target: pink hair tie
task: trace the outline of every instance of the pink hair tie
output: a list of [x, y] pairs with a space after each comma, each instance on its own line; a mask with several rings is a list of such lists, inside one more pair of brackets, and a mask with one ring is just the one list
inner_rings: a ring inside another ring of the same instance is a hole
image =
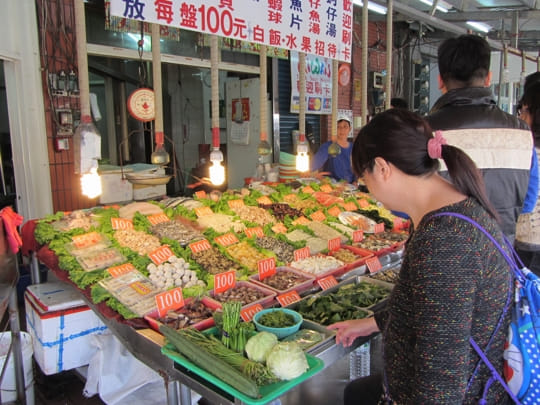
[[427, 146], [428, 152], [429, 157], [433, 159], [440, 159], [442, 156], [442, 145], [446, 145], [447, 143], [446, 139], [443, 136], [441, 131], [437, 130], [434, 137], [428, 140]]

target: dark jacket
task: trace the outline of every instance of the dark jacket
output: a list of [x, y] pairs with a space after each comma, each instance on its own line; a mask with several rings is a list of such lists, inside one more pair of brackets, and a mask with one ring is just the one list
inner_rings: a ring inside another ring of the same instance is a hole
[[[526, 123], [498, 108], [489, 88], [476, 87], [451, 90], [439, 98], [426, 118], [434, 130], [443, 130], [448, 143], [458, 147], [465, 151], [482, 171], [489, 199], [499, 213], [503, 231], [510, 240], [514, 239], [516, 223], [523, 206], [528, 186], [532, 159], [533, 141], [531, 133]], [[539, 195], [537, 189], [535, 195]]]

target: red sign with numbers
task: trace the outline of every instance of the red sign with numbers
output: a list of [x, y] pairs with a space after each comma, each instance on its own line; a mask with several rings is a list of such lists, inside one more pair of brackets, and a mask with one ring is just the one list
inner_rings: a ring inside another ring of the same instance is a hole
[[292, 291], [282, 294], [276, 297], [276, 298], [282, 307], [284, 307], [292, 304], [300, 300], [301, 298], [298, 293], [297, 291], [293, 290]]
[[235, 199], [237, 200], [229, 200], [228, 203], [229, 207], [232, 209], [240, 207], [242, 207], [245, 205], [244, 201], [240, 199]]
[[272, 231], [276, 233], [286, 233], [287, 231], [287, 229], [283, 223], [278, 223], [272, 227]]
[[240, 315], [245, 322], [250, 322], [255, 314], [263, 309], [262, 305], [257, 303], [246, 308], [241, 309]]
[[314, 192], [313, 188], [310, 186], [306, 186], [302, 188], [302, 192], [308, 194], [313, 194]]
[[166, 315], [168, 311], [175, 310], [184, 307], [184, 300], [181, 287], [178, 287], [159, 294], [157, 294], [155, 298], [159, 316], [162, 317]]
[[361, 230], [354, 230], [352, 236], [353, 238], [353, 242], [360, 242], [363, 240], [364, 236], [363, 231]]
[[125, 218], [111, 218], [111, 225], [114, 230], [122, 230], [133, 229], [133, 224], [132, 220]]
[[251, 237], [255, 236], [256, 237], [264, 237], [264, 233], [262, 228], [260, 227], [254, 227], [252, 228], [247, 228], [245, 231], [246, 236]]
[[213, 214], [213, 212], [210, 207], [205, 206], [203, 207], [198, 207], [194, 210], [197, 217], [201, 217]]
[[372, 273], [376, 272], [382, 268], [382, 265], [377, 256], [369, 258], [365, 261], [367, 267], [370, 272], [371, 273]]
[[384, 232], [385, 228], [385, 227], [384, 223], [376, 223], [374, 227], [374, 233], [379, 233]]
[[257, 263], [258, 268], [259, 280], [262, 280], [267, 277], [271, 276], [276, 273], [276, 262], [274, 257], [270, 257], [270, 258], [259, 260]]
[[203, 190], [199, 190], [201, 191], [197, 191], [196, 190], [195, 195], [198, 199], [202, 199], [206, 198], [207, 195], [205, 191]]
[[272, 204], [272, 200], [267, 196], [262, 196], [258, 198], [257, 197], [257, 202], [262, 205], [268, 205]]
[[124, 264], [108, 268], [107, 270], [111, 276], [115, 278], [125, 274], [131, 271], [135, 270], [135, 268], [133, 264], [129, 263]]
[[211, 248], [211, 246], [208, 240], [204, 239], [199, 241], [192, 243], [188, 245], [190, 249], [193, 253], [197, 253]]
[[78, 248], [82, 248], [90, 246], [95, 244], [101, 240], [102, 238], [100, 234], [96, 232], [92, 232], [84, 234], [72, 236], [72, 238], [74, 245]]
[[291, 223], [294, 225], [306, 225], [310, 223], [310, 221], [304, 216], [300, 216], [302, 217], [299, 217]]
[[336, 217], [338, 217], [341, 212], [341, 209], [336, 205], [333, 206], [333, 207], [328, 210], [328, 213], [333, 216]]
[[357, 208], [356, 204], [353, 202], [348, 202], [344, 204], [344, 206], [345, 210], [350, 211], [355, 211]]
[[321, 210], [318, 210], [310, 215], [310, 218], [315, 221], [321, 222], [325, 220], [327, 218]]
[[150, 215], [147, 217], [149, 221], [152, 225], [155, 225], [161, 223], [166, 222], [170, 220], [167, 215], [163, 213], [158, 213], [160, 214], [156, 214]]
[[168, 245], [163, 245], [149, 254], [150, 259], [151, 259], [154, 264], [158, 265], [166, 261], [172, 256], [174, 256], [174, 254]]
[[323, 184], [325, 185], [321, 185], [320, 188], [321, 191], [328, 193], [332, 192], [333, 190], [331, 186], [327, 184]]
[[226, 272], [217, 274], [214, 277], [214, 294], [220, 293], [232, 288], [236, 285], [236, 270], [231, 270]]
[[310, 256], [310, 252], [309, 247], [306, 246], [306, 247], [294, 250], [294, 260], [296, 261], [304, 259]]
[[368, 201], [364, 199], [358, 199], [357, 202], [359, 206], [359, 207], [363, 208], [367, 208], [370, 205]]
[[329, 251], [333, 251], [339, 249], [341, 245], [341, 239], [338, 237], [331, 239], [328, 242], [328, 249]]
[[232, 233], [228, 233], [223, 235], [218, 236], [214, 239], [216, 243], [217, 243], [222, 246], [229, 246], [238, 242], [239, 241], [237, 237], [233, 234]]
[[322, 290], [326, 290], [337, 285], [338, 283], [334, 276], [331, 275], [317, 280], [317, 282], [322, 289]]

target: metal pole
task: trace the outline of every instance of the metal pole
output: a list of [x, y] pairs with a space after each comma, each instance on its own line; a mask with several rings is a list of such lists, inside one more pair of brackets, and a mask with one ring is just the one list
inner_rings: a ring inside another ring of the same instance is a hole
[[16, 288], [14, 288], [11, 293], [9, 300], [9, 315], [11, 334], [11, 353], [13, 356], [13, 360], [18, 403], [22, 404], [26, 404], [26, 399], [24, 375], [23, 364], [22, 347], [20, 329], [17, 296]]
[[386, 44], [387, 42], [386, 51], [386, 72], [387, 70], [386, 79], [386, 92], [385, 109], [389, 109], [391, 107], [392, 87], [392, 70], [393, 36], [393, 0], [388, 0], [387, 5], [387, 23]]
[[368, 111], [367, 98], [368, 72], [368, 13], [367, 0], [365, 0], [363, 4], [362, 11], [362, 65], [361, 88], [362, 93], [361, 100], [361, 124], [362, 126], [367, 124]]

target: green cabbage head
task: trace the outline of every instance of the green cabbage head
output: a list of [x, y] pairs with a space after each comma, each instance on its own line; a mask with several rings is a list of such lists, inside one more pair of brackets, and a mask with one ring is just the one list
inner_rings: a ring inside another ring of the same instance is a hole
[[245, 350], [247, 355], [249, 359], [261, 363], [265, 363], [268, 354], [273, 346], [277, 344], [278, 340], [276, 335], [270, 332], [262, 331], [251, 337], [247, 342], [245, 346]]
[[303, 374], [309, 367], [305, 354], [299, 345], [295, 342], [280, 342], [273, 347], [268, 355], [266, 360], [267, 366], [276, 376], [282, 380], [291, 380]]

